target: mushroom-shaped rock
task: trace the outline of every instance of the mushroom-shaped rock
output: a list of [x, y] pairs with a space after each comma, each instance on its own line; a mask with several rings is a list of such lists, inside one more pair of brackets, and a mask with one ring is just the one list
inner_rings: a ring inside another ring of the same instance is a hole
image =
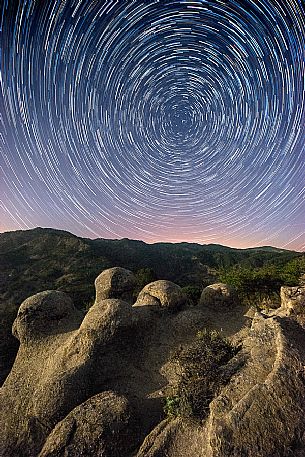
[[83, 456], [92, 457], [100, 456], [107, 457], [119, 457], [123, 455], [128, 455], [134, 442], [130, 425], [131, 419], [127, 398], [118, 395], [111, 391], [107, 391], [100, 394], [95, 395], [74, 409], [60, 422], [56, 426], [48, 437], [42, 450], [39, 455], [41, 457], [62, 457], [66, 456], [75, 457]]
[[140, 293], [134, 306], [142, 306], [149, 305], [174, 310], [178, 310], [182, 305], [186, 303], [186, 297], [181, 288], [176, 284], [170, 281], [164, 280], [159, 280], [149, 284], [144, 287]]
[[297, 314], [305, 314], [305, 286], [288, 287], [284, 286], [285, 287], [281, 287], [281, 293], [280, 291], [281, 301], [281, 309], [286, 315]]
[[222, 306], [227, 307], [237, 303], [237, 296], [235, 290], [227, 284], [220, 283], [210, 285], [203, 289], [200, 299], [200, 305], [208, 306], [215, 306], [216, 310], [218, 306]]
[[[113, 388], [110, 383], [121, 386], [125, 384], [127, 367], [125, 360], [128, 354], [128, 343], [134, 336], [132, 329], [132, 307], [124, 301], [114, 299], [104, 300], [92, 306], [81, 323], [81, 317], [65, 294], [57, 292], [46, 292], [27, 299], [22, 305], [13, 329], [20, 339], [20, 347], [13, 367], [0, 391], [1, 414], [0, 419], [0, 456], [30, 457], [38, 455], [47, 437], [56, 424], [78, 405], [97, 393]], [[69, 315], [71, 322], [67, 322]]]
[[72, 332], [65, 343], [56, 348], [56, 352], [44, 356], [48, 361], [44, 374], [46, 379], [35, 388], [34, 406], [35, 414], [45, 422], [49, 420], [56, 422], [63, 413], [67, 414], [74, 407], [93, 393], [103, 388], [105, 379], [119, 377], [118, 368], [122, 371], [125, 363], [122, 359], [122, 351], [124, 346], [133, 335], [131, 315], [132, 308], [129, 304], [121, 300], [109, 299], [91, 307], [77, 331]]
[[102, 300], [107, 299], [115, 298], [130, 301], [132, 298], [133, 291], [135, 287], [136, 282], [134, 274], [130, 271], [126, 269], [119, 267], [115, 267], [103, 271], [95, 280], [96, 294], [96, 301], [98, 302]]
[[51, 334], [58, 333], [62, 331], [67, 331], [79, 316], [79, 312], [76, 310], [70, 297], [64, 293], [59, 291], [44, 291], [28, 298], [21, 304], [16, 318], [13, 324], [13, 334], [20, 342], [24, 342], [42, 338]]

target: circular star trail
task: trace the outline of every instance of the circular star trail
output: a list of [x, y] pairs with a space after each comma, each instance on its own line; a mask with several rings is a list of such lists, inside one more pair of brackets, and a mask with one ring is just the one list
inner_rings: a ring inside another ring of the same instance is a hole
[[84, 236], [139, 238], [148, 241], [184, 240], [204, 243], [217, 242], [239, 247], [265, 243], [303, 250], [305, 245], [304, 161], [304, 10], [298, 0], [131, 1], [63, 0], [58, 1], [4, 0], [1, 13], [0, 136], [1, 167], [0, 230], [32, 227], [38, 225], [63, 228]]

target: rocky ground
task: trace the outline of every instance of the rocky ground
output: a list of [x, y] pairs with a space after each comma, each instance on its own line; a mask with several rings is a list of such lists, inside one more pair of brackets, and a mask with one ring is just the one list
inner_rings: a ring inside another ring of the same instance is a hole
[[[144, 287], [134, 305], [132, 300], [135, 278], [130, 271], [120, 268], [112, 268], [103, 272], [95, 281], [96, 293], [95, 303], [85, 315], [75, 308], [70, 298], [61, 291], [48, 291], [37, 294], [25, 300], [20, 307], [13, 325], [13, 333], [21, 344], [13, 367], [0, 391], [0, 455], [4, 457], [56, 456], [151, 457], [228, 457], [235, 456], [256, 457], [305, 456], [305, 375], [304, 371], [305, 355], [305, 287], [282, 288], [281, 296], [282, 302], [281, 308], [265, 314], [244, 308], [237, 303], [233, 291], [224, 284], [212, 285], [205, 289], [197, 306], [190, 306], [180, 287], [168, 281], [157, 281]], [[179, 348], [193, 341], [197, 332], [204, 328], [216, 329], [240, 348], [225, 367], [229, 380], [210, 403], [207, 417], [201, 422], [182, 417], [165, 417], [164, 400], [169, 385], [174, 382], [171, 361], [172, 354]]]

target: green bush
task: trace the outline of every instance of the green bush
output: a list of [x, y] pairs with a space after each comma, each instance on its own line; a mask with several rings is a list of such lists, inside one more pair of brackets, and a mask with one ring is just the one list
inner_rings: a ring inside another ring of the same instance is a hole
[[255, 305], [263, 308], [275, 306], [279, 306], [280, 302], [280, 288], [284, 285], [291, 286], [298, 285], [301, 275], [305, 273], [305, 257], [303, 256], [294, 259], [288, 262], [284, 265], [276, 265], [272, 264], [254, 268], [238, 265], [228, 269], [222, 269], [219, 275], [220, 281], [226, 283], [235, 287], [237, 291], [240, 301], [245, 304]]
[[229, 376], [224, 368], [228, 361], [235, 355], [237, 351], [227, 340], [220, 336], [218, 332], [214, 331], [203, 330], [198, 333], [196, 338], [193, 343], [177, 352], [173, 357], [172, 361], [175, 365], [177, 369], [177, 383], [169, 388], [164, 407], [165, 413], [170, 417], [175, 417], [180, 416], [202, 420], [206, 417], [210, 403], [221, 387], [228, 382]]
[[138, 295], [143, 288], [148, 284], [157, 280], [157, 278], [155, 272], [150, 268], [141, 268], [134, 273], [136, 281], [135, 289], [134, 290], [133, 295], [134, 299], [137, 299]]
[[198, 287], [200, 286], [190, 284], [182, 288], [183, 293], [186, 295], [188, 302], [191, 305], [197, 305], [199, 301], [201, 295], [202, 289], [202, 287]]
[[282, 273], [283, 285], [292, 286], [293, 286], [297, 285], [299, 281], [301, 276], [305, 274], [305, 256], [302, 256], [292, 260], [285, 265], [282, 270]]

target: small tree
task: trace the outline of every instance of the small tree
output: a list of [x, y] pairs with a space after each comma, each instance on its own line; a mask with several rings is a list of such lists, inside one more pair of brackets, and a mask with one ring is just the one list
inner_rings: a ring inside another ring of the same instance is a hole
[[264, 307], [267, 302], [270, 306], [279, 305], [280, 301], [279, 293], [282, 285], [293, 286], [298, 284], [302, 275], [305, 273], [305, 256], [300, 256], [290, 261], [283, 266], [270, 264], [257, 268], [244, 267], [240, 265], [236, 266], [227, 270], [223, 269], [220, 272], [220, 280], [225, 283], [235, 286], [241, 302], [248, 304], [253, 304]]
[[222, 270], [220, 273], [220, 280], [223, 282], [235, 287], [240, 301], [245, 304], [254, 304], [258, 306], [263, 305], [264, 302], [279, 304], [279, 294], [280, 288], [283, 283], [281, 275], [281, 271], [276, 265], [266, 265], [260, 268], [243, 267], [239, 265], [227, 270]]

